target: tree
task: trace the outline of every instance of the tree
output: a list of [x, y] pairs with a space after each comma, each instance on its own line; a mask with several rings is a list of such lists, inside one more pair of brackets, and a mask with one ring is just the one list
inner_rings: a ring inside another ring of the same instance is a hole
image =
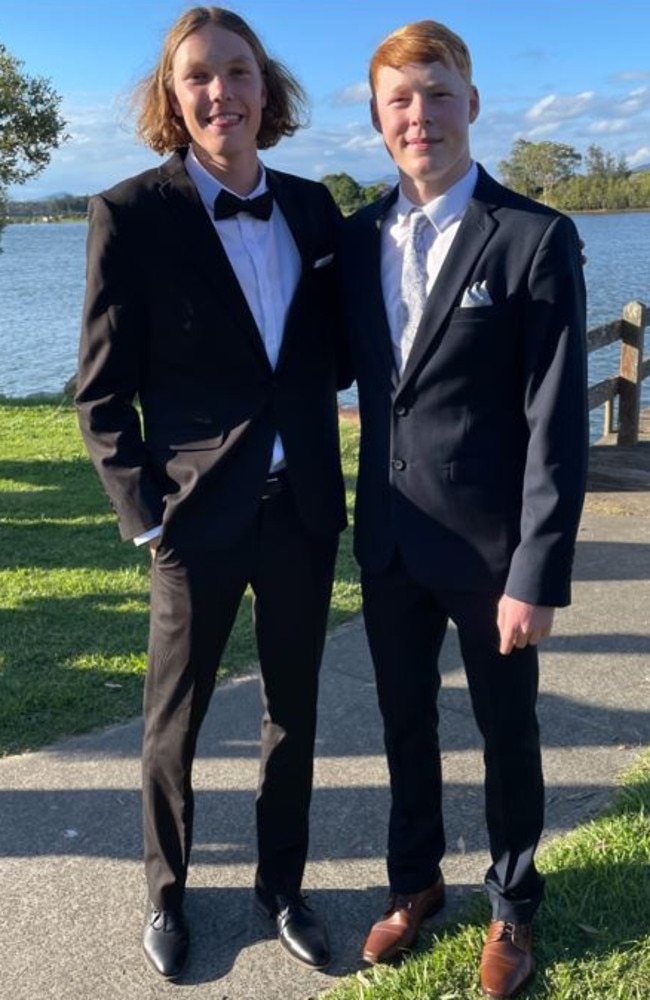
[[49, 162], [51, 152], [69, 137], [64, 132], [66, 123], [59, 113], [61, 98], [46, 78], [30, 76], [22, 71], [23, 63], [10, 54], [4, 45], [0, 42], [0, 199], [1, 201], [9, 184], [21, 184], [40, 173]]
[[391, 190], [392, 185], [387, 182], [377, 182], [366, 187], [365, 192], [365, 202], [369, 204], [385, 196]]
[[364, 188], [347, 173], [327, 174], [321, 180], [329, 190], [338, 206], [344, 214], [348, 214], [356, 210], [366, 203]]
[[602, 178], [627, 178], [631, 174], [625, 156], [621, 153], [617, 160], [612, 152], [605, 152], [599, 145], [592, 144], [588, 148], [585, 157], [584, 163], [587, 176]]
[[510, 159], [501, 162], [498, 166], [506, 184], [525, 195], [545, 201], [549, 200], [556, 185], [572, 177], [583, 158], [573, 147], [564, 144], [547, 141], [534, 143], [519, 138], [513, 145]]

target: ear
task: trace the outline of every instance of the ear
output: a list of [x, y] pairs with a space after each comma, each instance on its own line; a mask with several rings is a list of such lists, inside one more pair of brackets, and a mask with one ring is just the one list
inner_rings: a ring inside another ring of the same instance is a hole
[[478, 89], [472, 84], [469, 91], [469, 122], [472, 123], [477, 119], [480, 109], [480, 99]]
[[372, 124], [376, 131], [380, 132], [381, 134], [382, 130], [378, 112], [376, 102], [376, 98], [373, 96], [370, 101], [370, 113]]

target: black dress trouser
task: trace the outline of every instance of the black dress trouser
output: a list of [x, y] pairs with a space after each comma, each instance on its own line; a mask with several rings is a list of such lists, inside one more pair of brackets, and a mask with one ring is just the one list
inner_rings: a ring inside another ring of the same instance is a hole
[[308, 848], [308, 817], [312, 785], [318, 679], [332, 585], [337, 539], [317, 540], [305, 532], [288, 487], [277, 496], [260, 501], [259, 515], [244, 535], [227, 549], [210, 550], [200, 541], [174, 548], [162, 543], [154, 559], [152, 571], [149, 659], [144, 692], [143, 811], [146, 874], [150, 898], [155, 907], [174, 908], [182, 901], [191, 849], [194, 804], [191, 773], [199, 731], [211, 698], [220, 661], [247, 584], [252, 588], [254, 624], [260, 665], [263, 708], [260, 769], [256, 805], [258, 852], [257, 881], [270, 891], [292, 893], [300, 889]]

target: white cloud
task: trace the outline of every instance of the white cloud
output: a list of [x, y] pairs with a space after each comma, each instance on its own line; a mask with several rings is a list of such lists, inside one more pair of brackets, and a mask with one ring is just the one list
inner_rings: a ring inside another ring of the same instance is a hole
[[613, 119], [597, 120], [592, 122], [587, 126], [588, 132], [599, 135], [616, 135], [625, 132], [629, 127], [629, 120], [620, 118], [611, 118]]
[[620, 80], [625, 82], [639, 80], [650, 80], [650, 71], [644, 71], [630, 71], [621, 73], [614, 79]]
[[630, 167], [634, 168], [638, 166], [642, 166], [650, 163], [650, 145], [644, 145], [636, 150], [627, 157], [627, 161]]
[[551, 121], [555, 122], [580, 117], [589, 112], [590, 108], [596, 104], [596, 94], [592, 91], [587, 91], [580, 94], [569, 96], [562, 96], [554, 94], [547, 95], [538, 101], [526, 112], [525, 116], [527, 120], [546, 122]]
[[325, 174], [345, 172], [362, 182], [372, 181], [384, 176], [391, 168], [391, 162], [384, 148], [382, 138], [371, 126], [349, 123], [341, 129], [315, 127], [296, 134], [293, 138], [282, 141], [278, 147], [263, 154], [264, 161], [274, 167], [318, 179]]
[[334, 107], [345, 107], [356, 106], [362, 104], [367, 104], [371, 96], [370, 85], [366, 82], [359, 82], [353, 84], [334, 94], [331, 102]]

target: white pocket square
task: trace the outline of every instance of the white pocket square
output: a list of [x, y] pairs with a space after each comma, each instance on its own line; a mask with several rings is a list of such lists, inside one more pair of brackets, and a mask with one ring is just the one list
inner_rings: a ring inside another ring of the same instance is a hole
[[316, 269], [324, 267], [331, 263], [334, 259], [334, 253], [330, 253], [330, 254], [318, 259], [314, 263], [313, 268]]
[[460, 306], [462, 308], [468, 308], [483, 307], [493, 305], [493, 302], [487, 287], [487, 283], [485, 280], [481, 282], [477, 282], [470, 286], [464, 291]]

